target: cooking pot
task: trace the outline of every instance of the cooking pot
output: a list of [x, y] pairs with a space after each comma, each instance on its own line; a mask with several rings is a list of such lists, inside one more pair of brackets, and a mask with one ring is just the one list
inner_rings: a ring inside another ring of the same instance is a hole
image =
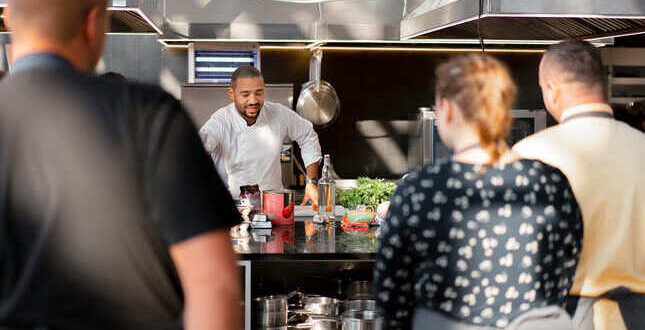
[[309, 313], [318, 315], [322, 315], [335, 317], [339, 315], [340, 307], [340, 301], [334, 298], [319, 296], [309, 296], [303, 299], [304, 310]]
[[316, 128], [323, 128], [329, 125], [338, 117], [340, 109], [340, 102], [337, 94], [332, 85], [325, 81], [321, 81], [321, 73], [322, 49], [315, 49], [312, 53], [310, 61], [310, 72], [309, 81], [303, 84], [296, 107], [297, 113], [311, 122]]
[[374, 311], [345, 311], [341, 317], [342, 323], [342, 330], [383, 330], [383, 320], [382, 316], [378, 313]]
[[374, 294], [373, 283], [370, 281], [355, 281], [351, 282], [347, 289], [346, 293], [347, 299], [351, 300], [370, 299], [374, 299]]
[[258, 325], [264, 328], [283, 327], [287, 326], [288, 308], [288, 295], [273, 295], [271, 296], [259, 297], [254, 299], [255, 304], [256, 318]]
[[307, 322], [296, 327], [300, 329], [321, 330], [338, 330], [339, 322], [338, 318], [313, 315], [308, 318]]
[[349, 311], [362, 311], [367, 310], [372, 311], [376, 311], [376, 301], [372, 299], [361, 299], [359, 300], [351, 300], [347, 301], [345, 309]]

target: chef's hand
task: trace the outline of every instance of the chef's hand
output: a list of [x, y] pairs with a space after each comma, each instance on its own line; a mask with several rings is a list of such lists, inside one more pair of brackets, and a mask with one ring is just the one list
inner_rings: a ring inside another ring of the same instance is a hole
[[317, 186], [313, 183], [307, 183], [305, 189], [305, 193], [302, 204], [300, 205], [306, 205], [310, 200], [312, 203], [312, 208], [317, 211], [318, 205], [318, 190]]

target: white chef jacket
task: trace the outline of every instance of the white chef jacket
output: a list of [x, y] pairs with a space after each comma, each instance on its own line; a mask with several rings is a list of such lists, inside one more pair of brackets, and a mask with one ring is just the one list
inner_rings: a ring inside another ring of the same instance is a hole
[[321, 150], [318, 137], [311, 123], [290, 109], [278, 103], [265, 102], [263, 107], [255, 124], [249, 126], [236, 110], [234, 102], [216, 111], [200, 130], [200, 135], [206, 150], [210, 153], [217, 168], [224, 180], [228, 182], [228, 188], [234, 198], [238, 198], [240, 191], [240, 186], [258, 184], [261, 190], [283, 189], [280, 160], [281, 146], [285, 140], [296, 141], [300, 147], [302, 157], [306, 167], [321, 160]]

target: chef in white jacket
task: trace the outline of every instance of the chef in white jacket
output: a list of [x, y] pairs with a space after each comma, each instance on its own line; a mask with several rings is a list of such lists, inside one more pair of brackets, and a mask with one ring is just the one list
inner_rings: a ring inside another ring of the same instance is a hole
[[314, 205], [318, 204], [317, 182], [319, 162], [321, 158], [321, 150], [318, 137], [311, 123], [290, 109], [278, 103], [265, 102], [265, 85], [262, 75], [256, 68], [247, 65], [239, 68], [233, 73], [228, 93], [232, 103], [216, 111], [200, 130], [200, 134], [205, 147], [212, 157], [222, 176], [227, 177], [228, 189], [236, 199], [240, 193], [240, 186], [258, 184], [261, 190], [283, 189], [280, 160], [281, 145], [285, 138], [297, 142], [302, 152], [301, 156], [305, 164], [307, 181], [303, 205], [311, 200]]

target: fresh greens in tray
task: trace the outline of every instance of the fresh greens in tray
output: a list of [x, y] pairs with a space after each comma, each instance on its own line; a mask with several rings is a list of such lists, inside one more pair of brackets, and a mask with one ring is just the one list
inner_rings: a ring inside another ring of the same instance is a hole
[[358, 180], [357, 187], [355, 188], [340, 192], [340, 204], [348, 210], [352, 210], [361, 205], [370, 206], [374, 211], [379, 204], [390, 199], [396, 188], [396, 184], [382, 179], [373, 179], [365, 177], [359, 177]]

